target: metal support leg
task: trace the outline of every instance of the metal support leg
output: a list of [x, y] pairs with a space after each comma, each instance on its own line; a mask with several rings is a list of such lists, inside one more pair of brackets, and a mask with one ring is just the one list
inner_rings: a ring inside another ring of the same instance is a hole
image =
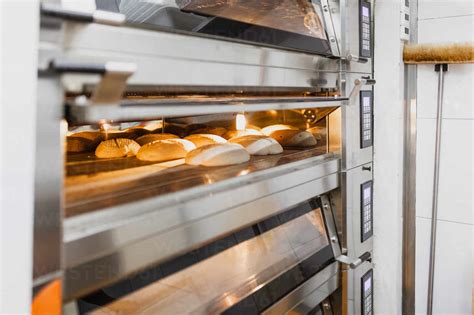
[[447, 64], [437, 64], [435, 67], [435, 71], [439, 73], [438, 84], [437, 116], [436, 125], [435, 159], [434, 168], [433, 190], [432, 201], [431, 235], [430, 244], [430, 253], [429, 276], [428, 288], [427, 307], [427, 314], [432, 315], [433, 302], [434, 280], [436, 246], [437, 221], [438, 203], [439, 174], [440, 164], [441, 133], [442, 131], [442, 116], [443, 102], [444, 80], [444, 74], [448, 69]]

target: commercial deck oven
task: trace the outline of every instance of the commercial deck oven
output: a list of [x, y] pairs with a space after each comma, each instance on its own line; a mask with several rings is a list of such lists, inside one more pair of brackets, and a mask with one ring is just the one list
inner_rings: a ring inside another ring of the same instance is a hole
[[[51, 290], [60, 288], [62, 311], [66, 314], [180, 314], [185, 313], [208, 314], [373, 314], [374, 275], [372, 260], [373, 216], [372, 201], [373, 89], [375, 82], [372, 71], [373, 33], [371, 2], [340, 0], [221, 0], [164, 0], [142, 1], [113, 0], [81, 1], [42, 1], [39, 52], [34, 247], [34, 303]], [[267, 135], [272, 126], [307, 136], [310, 142], [298, 143], [280, 141], [282, 151], [269, 155], [253, 155], [245, 161], [235, 162], [231, 155], [219, 166], [188, 165], [190, 153], [177, 157], [171, 148], [152, 153], [167, 157], [158, 160], [141, 159], [140, 152], [147, 144], [143, 137], [187, 138], [194, 134], [211, 134], [225, 142], [244, 134]], [[111, 155], [98, 154], [105, 142], [121, 150]], [[120, 146], [123, 141], [138, 147]]]

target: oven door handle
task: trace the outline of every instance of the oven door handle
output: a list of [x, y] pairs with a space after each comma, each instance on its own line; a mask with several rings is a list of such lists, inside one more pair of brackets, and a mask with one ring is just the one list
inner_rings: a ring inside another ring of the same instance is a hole
[[53, 17], [62, 19], [67, 20], [85, 23], [94, 23], [110, 25], [119, 26], [124, 24], [126, 20], [125, 14], [118, 13], [105, 11], [101, 10], [87, 11], [73, 10], [64, 8], [60, 5], [49, 3], [42, 3], [40, 9], [40, 11], [43, 16]]
[[351, 61], [360, 63], [364, 64], [368, 62], [368, 59], [360, 56], [358, 55], [352, 54], [348, 54], [345, 59], [348, 61]]
[[337, 261], [347, 266], [351, 269], [355, 269], [363, 263], [363, 262], [368, 261], [371, 259], [371, 254], [370, 252], [366, 252], [363, 254], [355, 259], [353, 259], [347, 256], [343, 255], [336, 257], [336, 261]]
[[349, 96], [349, 100], [353, 100], [355, 97], [360, 91], [363, 85], [367, 85], [372, 86], [376, 84], [376, 80], [366, 76], [364, 76], [359, 79], [355, 79], [354, 82], [354, 86]]
[[70, 73], [75, 74], [96, 74], [101, 75], [101, 80], [95, 87], [90, 100], [88, 100], [83, 97], [76, 100], [81, 103], [80, 105], [113, 104], [118, 103], [121, 99], [126, 87], [128, 78], [136, 71], [137, 67], [134, 63], [118, 62], [92, 63], [77, 62], [57, 59], [59, 60], [53, 60], [50, 64], [50, 71], [60, 74], [66, 74]]

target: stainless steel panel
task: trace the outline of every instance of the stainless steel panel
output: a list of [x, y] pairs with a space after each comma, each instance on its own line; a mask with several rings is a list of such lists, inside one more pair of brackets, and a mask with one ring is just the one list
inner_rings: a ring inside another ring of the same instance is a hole
[[[342, 149], [342, 170], [348, 170], [361, 165], [373, 161], [373, 146], [361, 148], [361, 130], [360, 107], [360, 98], [358, 92], [356, 96], [349, 100], [349, 105], [341, 107]], [[354, 81], [361, 78], [361, 74], [351, 74], [349, 73], [345, 75], [346, 85], [345, 90], [348, 96], [355, 84]], [[363, 85], [360, 91], [371, 91], [373, 87]]]
[[[67, 271], [65, 298], [69, 299], [99, 287], [139, 269], [171, 257], [204, 243], [209, 240], [277, 213], [298, 203], [338, 187], [338, 159], [333, 159], [323, 163], [309, 162], [314, 165], [302, 164], [291, 169], [280, 170], [283, 174], [276, 172], [261, 172], [248, 179], [244, 177], [245, 183], [239, 177], [230, 185], [224, 182], [200, 188], [170, 195], [161, 199], [151, 199], [91, 214], [68, 219], [65, 224], [65, 246]], [[158, 248], [158, 252], [150, 251], [149, 248]]]
[[[415, 285], [416, 278], [415, 274], [416, 254], [416, 149], [417, 127], [417, 66], [413, 65], [405, 66], [405, 85], [404, 136], [404, 164], [403, 205], [403, 250], [402, 311], [404, 315], [415, 314]], [[418, 0], [412, 0], [410, 3], [410, 43], [417, 43], [418, 27], [417, 21], [418, 11]]]
[[34, 228], [34, 258], [33, 278], [36, 279], [35, 285], [39, 285], [43, 282], [48, 281], [58, 276], [58, 272], [61, 268], [62, 204], [62, 189], [63, 167], [62, 169], [63, 144], [61, 140], [61, 131], [65, 132], [65, 128], [61, 128], [62, 107], [60, 103], [61, 91], [59, 82], [56, 78], [46, 77], [40, 77], [38, 81], [38, 101], [36, 127], [36, 150], [35, 183]]
[[[64, 53], [61, 58], [73, 61], [90, 62], [101, 62], [114, 61], [135, 63], [139, 69], [129, 80], [129, 85], [167, 85], [190, 86], [230, 86], [253, 87], [290, 87], [313, 88], [316, 81], [320, 87], [336, 87], [335, 77], [322, 78], [321, 74], [325, 72], [337, 73], [339, 69], [338, 60], [311, 55], [207, 38], [141, 29], [94, 24], [66, 22], [64, 28]], [[97, 84], [99, 79], [97, 76], [83, 75], [65, 75], [62, 80], [66, 90], [80, 92], [84, 84]], [[46, 52], [40, 51], [40, 68], [47, 68], [51, 60]]]
[[214, 99], [215, 98], [191, 100], [162, 100], [125, 101], [121, 104], [103, 105], [70, 105], [68, 108], [68, 121], [72, 123], [94, 123], [104, 119], [115, 121], [136, 121], [155, 118], [188, 116], [208, 114], [242, 112], [251, 112], [271, 110], [276, 110], [333, 107], [341, 106], [347, 98], [336, 97], [330, 98], [326, 97], [262, 98], [247, 99], [235, 97], [237, 98]]
[[338, 277], [339, 268], [338, 263], [334, 262], [321, 271], [313, 277], [291, 292], [286, 296], [266, 310], [261, 314], [269, 315], [276, 314], [306, 314], [312, 310], [337, 289], [339, 280]]
[[370, 238], [363, 242], [362, 243], [361, 236], [361, 184], [362, 184], [373, 179], [372, 170], [372, 163], [343, 172], [342, 175], [342, 182], [343, 204], [345, 209], [347, 234], [347, 255], [352, 258], [358, 257], [366, 252], [371, 252], [373, 247], [373, 237]]
[[361, 277], [374, 267], [371, 262], [365, 262], [356, 269], [351, 269], [343, 271], [343, 273], [346, 273], [347, 279], [347, 306], [348, 314], [353, 315], [361, 315], [362, 292], [361, 291]]
[[[341, 40], [341, 56], [346, 58], [351, 55], [355, 56], [359, 56], [359, 0], [340, 0], [342, 32], [340, 36]], [[363, 63], [355, 61], [346, 61], [345, 63], [344, 70], [356, 73], [364, 73], [368, 74], [372, 73], [372, 61], [369, 57], [367, 62]], [[371, 9], [372, 17], [372, 34], [374, 29], [373, 25], [374, 9], [373, 3], [371, 4], [372, 10]], [[373, 39], [372, 44], [373, 46]]]

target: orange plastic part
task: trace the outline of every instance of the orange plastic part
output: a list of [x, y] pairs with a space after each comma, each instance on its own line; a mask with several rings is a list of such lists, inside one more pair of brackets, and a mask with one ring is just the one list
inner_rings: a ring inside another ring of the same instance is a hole
[[33, 299], [31, 314], [34, 315], [61, 315], [61, 280], [54, 280], [42, 288], [36, 295]]

